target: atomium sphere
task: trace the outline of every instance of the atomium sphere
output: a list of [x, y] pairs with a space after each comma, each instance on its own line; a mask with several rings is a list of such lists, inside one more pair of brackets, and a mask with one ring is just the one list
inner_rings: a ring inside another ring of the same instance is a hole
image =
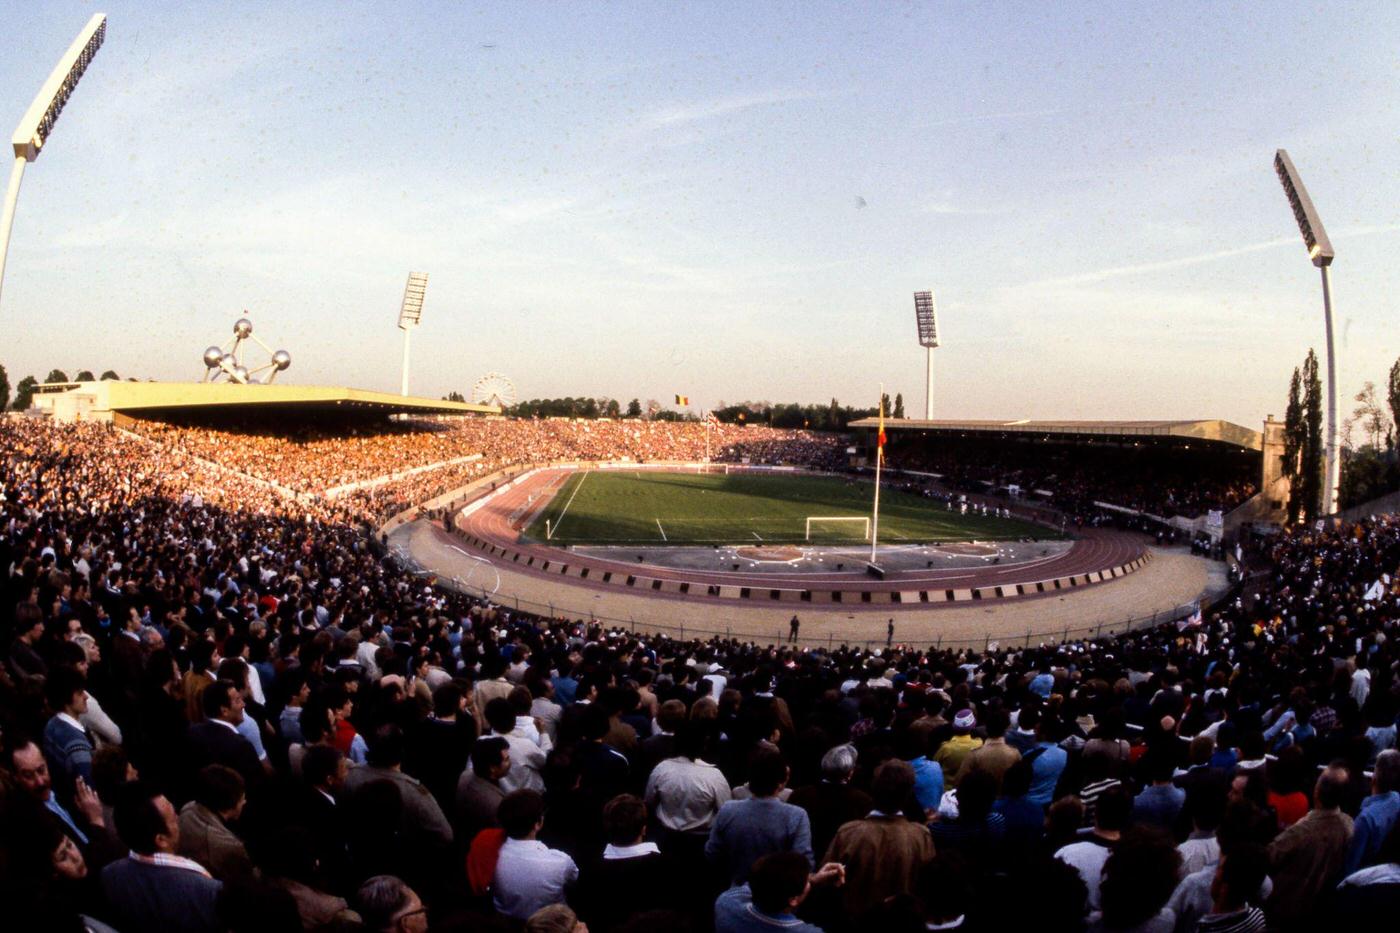
[[261, 384], [261, 380], [255, 376], [250, 376], [247, 380], [247, 384], [252, 385], [257, 385]]
[[210, 346], [203, 352], [203, 361], [206, 368], [215, 368], [219, 366], [223, 357], [223, 352], [221, 348], [217, 346]]
[[246, 383], [249, 381], [249, 369], [245, 366], [236, 366], [232, 374], [237, 382]]
[[285, 371], [291, 364], [291, 356], [288, 351], [279, 349], [272, 355], [272, 361], [277, 371]]
[[239, 318], [234, 325], [234, 334], [240, 338], [246, 338], [252, 335], [253, 327], [252, 322], [246, 318]]
[[222, 355], [220, 365], [224, 368], [231, 368], [237, 366], [237, 359], [233, 352], [227, 352]]

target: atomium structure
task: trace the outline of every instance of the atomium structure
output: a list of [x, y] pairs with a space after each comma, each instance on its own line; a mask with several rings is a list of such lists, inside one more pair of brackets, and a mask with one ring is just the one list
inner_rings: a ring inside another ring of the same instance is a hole
[[[205, 367], [204, 382], [224, 381], [241, 384], [273, 383], [277, 374], [289, 368], [291, 364], [291, 354], [282, 348], [274, 351], [253, 334], [253, 324], [246, 316], [234, 322], [232, 341], [224, 347], [213, 345], [206, 348], [203, 354], [203, 362]], [[269, 361], [262, 365], [251, 369], [244, 363], [244, 345], [249, 339], [269, 353]]]
[[504, 375], [496, 372], [491, 372], [477, 380], [472, 389], [471, 400], [473, 404], [492, 405], [505, 409], [514, 404], [517, 399], [516, 389], [512, 381]]

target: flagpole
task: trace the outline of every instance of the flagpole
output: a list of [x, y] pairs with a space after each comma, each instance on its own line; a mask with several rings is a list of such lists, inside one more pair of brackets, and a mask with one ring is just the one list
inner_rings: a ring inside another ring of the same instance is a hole
[[884, 414], [883, 409], [883, 385], [881, 383], [878, 409], [879, 415], [879, 424], [877, 438], [877, 456], [875, 476], [874, 504], [871, 539], [872, 545], [870, 561], [872, 565], [876, 560], [878, 533], [878, 518], [881, 472], [883, 453]]
[[705, 411], [702, 415], [705, 427], [705, 463], [709, 464], [711, 459], [710, 448], [710, 411]]

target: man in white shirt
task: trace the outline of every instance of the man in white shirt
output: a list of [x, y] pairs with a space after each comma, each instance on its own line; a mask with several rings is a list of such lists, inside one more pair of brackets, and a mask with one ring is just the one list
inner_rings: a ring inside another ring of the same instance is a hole
[[488, 702], [485, 712], [485, 717], [491, 729], [490, 735], [505, 738], [510, 747], [510, 770], [500, 783], [501, 788], [508, 793], [523, 789], [544, 791], [543, 771], [547, 757], [544, 750], [518, 727], [515, 709], [508, 699], [496, 698]]
[[579, 879], [579, 868], [567, 853], [549, 848], [535, 838], [542, 827], [545, 807], [542, 795], [532, 790], [520, 790], [509, 795], [501, 803], [497, 816], [507, 837], [500, 850], [491, 887], [496, 911], [522, 922], [544, 906], [565, 903], [565, 889]]
[[562, 715], [562, 707], [553, 700], [554, 690], [552, 682], [547, 678], [541, 678], [528, 685], [533, 697], [530, 713], [543, 727], [543, 733], [552, 743], [557, 737], [559, 721]]
[[706, 838], [719, 809], [733, 797], [727, 781], [718, 767], [702, 760], [705, 734], [702, 728], [688, 724], [678, 735], [676, 756], [662, 761], [655, 767], [647, 781], [644, 800], [665, 831]]

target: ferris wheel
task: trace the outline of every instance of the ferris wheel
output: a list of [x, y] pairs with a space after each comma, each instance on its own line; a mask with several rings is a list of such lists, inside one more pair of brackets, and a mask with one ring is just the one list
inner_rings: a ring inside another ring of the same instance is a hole
[[473, 404], [494, 405], [504, 409], [514, 405], [517, 399], [516, 389], [512, 381], [502, 373], [492, 372], [482, 377], [472, 386], [471, 400]]

